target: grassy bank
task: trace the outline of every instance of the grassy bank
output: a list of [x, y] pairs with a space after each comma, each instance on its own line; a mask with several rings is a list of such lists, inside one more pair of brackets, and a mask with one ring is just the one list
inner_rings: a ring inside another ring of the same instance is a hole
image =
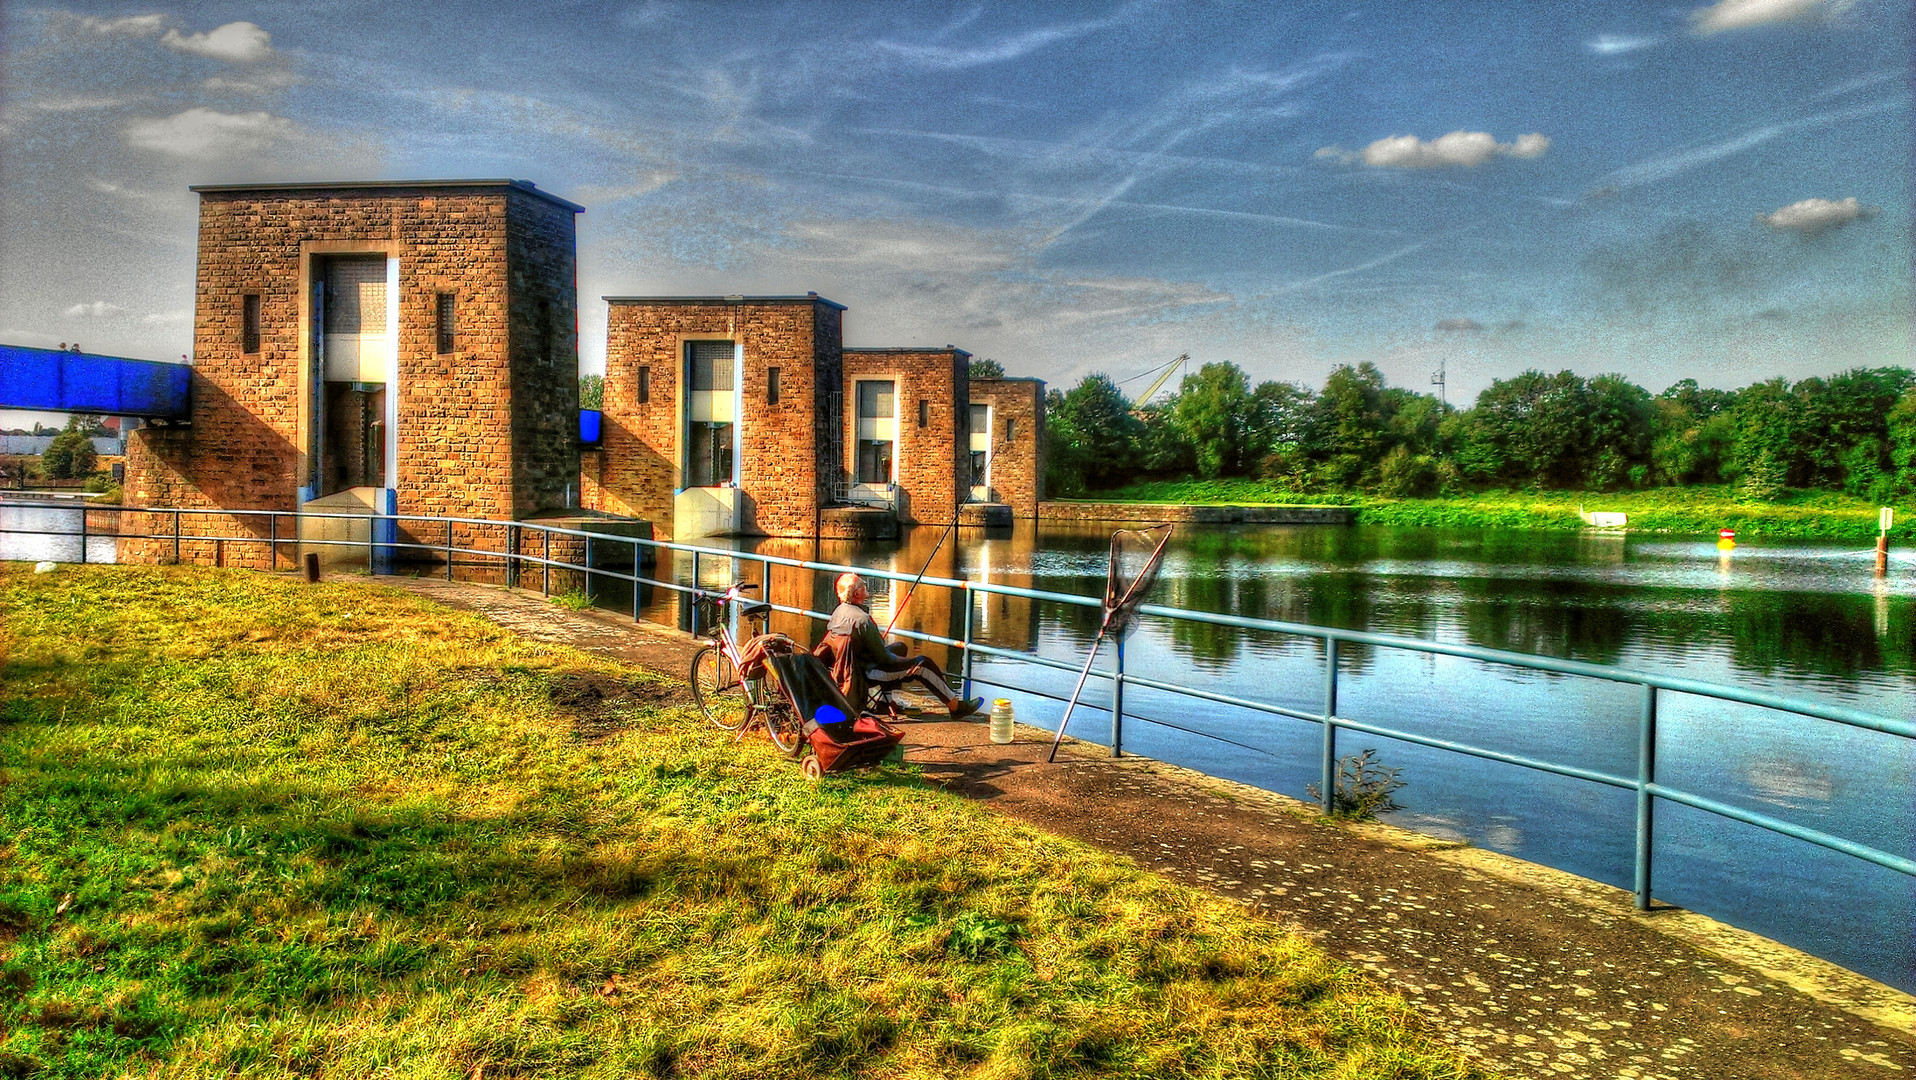
[[243, 572], [98, 566], [34, 577], [12, 563], [0, 588], [0, 1076], [402, 1075], [1013, 1076], [1068, 1075], [1435, 1077], [1473, 1075], [1455, 1055], [1427, 1041], [1406, 1005], [1266, 922], [1087, 848], [1007, 822], [892, 768], [811, 785], [762, 742], [734, 743], [689, 714], [680, 688], [506, 633], [395, 591], [349, 582], [310, 586]]
[[[1389, 499], [1359, 494], [1297, 493], [1257, 480], [1235, 479], [1212, 481], [1152, 481], [1089, 496], [1099, 501], [1217, 504], [1336, 504], [1358, 506], [1357, 521], [1361, 524], [1571, 530], [1583, 528], [1578, 509], [1626, 512], [1631, 531], [1705, 536], [1725, 527], [1736, 529], [1741, 538], [1814, 538], [1872, 540], [1877, 534], [1877, 506], [1858, 498], [1825, 492], [1792, 491], [1775, 501], [1749, 501], [1729, 487], [1668, 488], [1616, 493], [1544, 492], [1486, 492], [1451, 498]], [[1897, 537], [1916, 527], [1916, 507], [1898, 509]]]

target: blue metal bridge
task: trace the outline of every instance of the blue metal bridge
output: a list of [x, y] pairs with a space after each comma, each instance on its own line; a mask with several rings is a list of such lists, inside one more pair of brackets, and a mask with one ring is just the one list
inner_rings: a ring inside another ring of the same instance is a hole
[[182, 423], [190, 419], [190, 366], [180, 363], [169, 363], [0, 344], [0, 408], [93, 413], [141, 418], [157, 422]]

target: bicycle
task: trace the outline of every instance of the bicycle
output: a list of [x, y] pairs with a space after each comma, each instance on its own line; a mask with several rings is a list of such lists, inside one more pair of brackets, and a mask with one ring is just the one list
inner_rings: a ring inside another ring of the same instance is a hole
[[755, 720], [763, 723], [773, 744], [789, 756], [799, 751], [803, 726], [794, 709], [779, 695], [768, 691], [764, 680], [774, 677], [768, 672], [763, 680], [741, 679], [741, 651], [731, 629], [729, 611], [736, 604], [741, 619], [756, 622], [760, 633], [773, 608], [765, 601], [745, 601], [742, 592], [759, 588], [755, 583], [737, 583], [720, 593], [700, 591], [693, 594], [700, 618], [713, 642], [700, 648], [691, 661], [689, 680], [699, 709], [713, 726], [741, 737]]

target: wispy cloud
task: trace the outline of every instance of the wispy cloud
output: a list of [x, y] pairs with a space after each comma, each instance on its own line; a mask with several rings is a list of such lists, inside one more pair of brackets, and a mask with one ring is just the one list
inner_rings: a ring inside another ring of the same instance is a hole
[[1392, 136], [1377, 140], [1357, 152], [1334, 146], [1320, 148], [1313, 156], [1335, 160], [1345, 164], [1361, 163], [1371, 167], [1420, 169], [1480, 166], [1498, 155], [1526, 159], [1543, 156], [1550, 145], [1550, 139], [1539, 133], [1521, 135], [1509, 143], [1500, 143], [1489, 133], [1458, 130], [1427, 141], [1413, 135]]
[[1440, 332], [1449, 333], [1470, 333], [1481, 332], [1485, 329], [1484, 325], [1474, 319], [1466, 317], [1442, 319], [1435, 324], [1434, 329]]
[[1639, 36], [1603, 34], [1585, 43], [1585, 47], [1591, 52], [1605, 56], [1629, 53], [1661, 44], [1664, 39], [1658, 35]]
[[84, 31], [105, 36], [120, 36], [143, 37], [159, 34], [166, 24], [166, 15], [154, 13], [142, 15], [107, 18], [88, 16], [79, 19], [79, 26]]
[[1886, 100], [1846, 109], [1812, 115], [1778, 123], [1760, 125], [1717, 142], [1677, 150], [1618, 170], [1601, 179], [1593, 188], [1594, 192], [1625, 189], [1664, 180], [1721, 159], [1736, 155], [1793, 131], [1822, 127], [1900, 107], [1897, 101]]
[[1721, 0], [1707, 7], [1696, 9], [1690, 16], [1693, 28], [1699, 33], [1710, 34], [1776, 23], [1828, 19], [1852, 7], [1855, 0]]
[[994, 64], [1016, 59], [1048, 47], [1107, 29], [1124, 21], [1129, 15], [1128, 9], [1103, 19], [1043, 26], [961, 46], [949, 46], [881, 40], [874, 43], [877, 49], [922, 66], [944, 70], [960, 69]]
[[194, 34], [182, 34], [176, 29], [167, 29], [160, 44], [173, 51], [198, 55], [231, 63], [244, 64], [257, 63], [274, 56], [269, 33], [253, 23], [241, 21], [224, 24], [210, 31]]
[[126, 309], [120, 306], [103, 301], [94, 301], [89, 303], [77, 303], [64, 310], [62, 314], [67, 317], [85, 317], [98, 318], [122, 314]]
[[1268, 295], [1283, 295], [1308, 289], [1335, 279], [1381, 267], [1410, 255], [1428, 246], [1434, 241], [1424, 240], [1359, 264], [1331, 271], [1285, 285], [1271, 291]]
[[125, 128], [125, 139], [130, 146], [182, 158], [203, 159], [256, 153], [274, 145], [300, 138], [304, 131], [294, 121], [263, 111], [227, 113], [204, 107], [194, 107], [168, 117], [136, 120]]
[[1874, 217], [1880, 208], [1861, 204], [1855, 196], [1840, 200], [1808, 198], [1780, 208], [1770, 213], [1756, 215], [1754, 220], [1758, 223], [1782, 231], [1791, 231], [1806, 235], [1816, 235], [1861, 220]]

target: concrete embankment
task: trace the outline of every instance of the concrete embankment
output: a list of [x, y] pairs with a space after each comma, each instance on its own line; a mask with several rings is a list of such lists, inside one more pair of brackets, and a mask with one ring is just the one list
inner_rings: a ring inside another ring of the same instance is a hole
[[1347, 506], [1293, 505], [1193, 505], [1054, 500], [1039, 503], [1038, 516], [1041, 520], [1149, 523], [1347, 525], [1355, 520], [1356, 508]]
[[[1374, 974], [1428, 1017], [1439, 1036], [1510, 1077], [1687, 1080], [1891, 1077], [1916, 1072], [1916, 998], [1775, 943], [1678, 908], [1636, 913], [1629, 892], [1489, 852], [1387, 826], [1337, 824], [1295, 800], [1141, 758], [1108, 759], [1101, 748], [1079, 745], [1046, 764], [1049, 733], [1026, 727], [1009, 747], [989, 744], [984, 724], [940, 722], [907, 724], [906, 755], [930, 780], [1003, 814], [1121, 855], [1192, 886], [1236, 899]], [[484, 616], [530, 638], [565, 644], [682, 678], [695, 640], [606, 612], [569, 612], [527, 593], [418, 578], [387, 581]]]

